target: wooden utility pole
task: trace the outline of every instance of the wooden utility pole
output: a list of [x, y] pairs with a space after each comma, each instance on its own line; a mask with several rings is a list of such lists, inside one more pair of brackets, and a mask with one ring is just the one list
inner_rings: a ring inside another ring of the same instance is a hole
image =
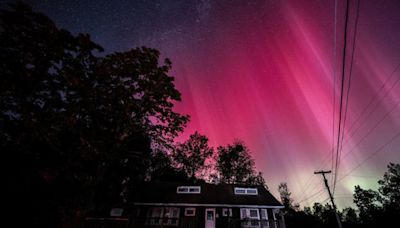
[[333, 208], [338, 225], [339, 228], [342, 228], [342, 225], [339, 217], [337, 213], [337, 209], [332, 195], [329, 187], [328, 182], [326, 178], [325, 174], [328, 174], [332, 172], [330, 171], [331, 170], [327, 171], [320, 170], [322, 171], [317, 171], [313, 173], [316, 174], [321, 174], [323, 176], [324, 182], [329, 194], [329, 196], [331, 200]]

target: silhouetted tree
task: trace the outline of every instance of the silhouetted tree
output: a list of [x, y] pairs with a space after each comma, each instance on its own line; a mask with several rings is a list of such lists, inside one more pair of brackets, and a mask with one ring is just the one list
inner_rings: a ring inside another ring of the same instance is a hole
[[5, 168], [11, 172], [7, 176], [7, 192], [19, 198], [14, 205], [23, 205], [28, 212], [23, 214], [30, 216], [27, 220], [39, 226], [55, 226], [61, 222], [71, 222], [73, 218], [84, 214], [86, 210], [94, 208], [104, 208], [108, 205], [118, 202], [123, 202], [128, 186], [145, 179], [150, 162], [151, 154], [150, 144], [161, 148], [171, 146], [173, 139], [184, 127], [189, 118], [173, 111], [173, 103], [180, 100], [180, 93], [175, 88], [173, 82], [174, 78], [168, 75], [172, 63], [167, 59], [160, 65], [159, 54], [157, 50], [144, 47], [99, 57], [94, 54], [103, 49], [90, 40], [90, 36], [81, 34], [74, 36], [67, 31], [60, 29], [46, 16], [32, 11], [30, 7], [22, 3], [10, 4], [10, 8], [1, 10], [0, 23], [0, 140]]
[[261, 172], [259, 172], [255, 175], [253, 174], [249, 176], [245, 183], [251, 185], [255, 185], [264, 186], [267, 190], [269, 189], [263, 176], [263, 173]]
[[188, 176], [193, 180], [198, 171], [205, 168], [205, 161], [213, 155], [213, 148], [209, 147], [208, 143], [208, 139], [206, 136], [202, 135], [197, 132], [193, 133], [195, 134], [190, 135], [189, 139], [182, 143], [178, 143], [175, 147], [175, 149], [172, 156], [178, 167], [185, 171]]
[[278, 191], [280, 195], [281, 202], [285, 208], [286, 211], [289, 211], [298, 210], [299, 206], [299, 205], [296, 204], [296, 205], [293, 204], [293, 200], [291, 197], [291, 193], [288, 188], [287, 183], [280, 183], [278, 187]]
[[359, 214], [361, 223], [364, 227], [370, 227], [381, 226], [385, 224], [391, 224], [397, 221], [396, 218], [400, 217], [400, 207], [399, 194], [400, 186], [399, 188], [400, 180], [400, 164], [396, 164], [390, 163], [387, 168], [388, 168], [384, 175], [383, 179], [378, 181], [379, 186], [378, 191], [370, 190], [372, 189], [364, 190], [359, 186], [355, 186], [354, 202], [357, 206], [359, 210]]
[[373, 217], [377, 215], [381, 209], [380, 201], [380, 197], [378, 192], [371, 190], [365, 190], [360, 187], [359, 185], [355, 186], [354, 198], [354, 202], [358, 208], [359, 210], [360, 217], [363, 222], [368, 224], [372, 223], [374, 219]]
[[353, 227], [359, 223], [359, 220], [356, 212], [355, 209], [354, 209], [350, 207], [346, 207], [348, 208], [344, 208], [341, 212], [342, 218], [342, 222], [344, 227]]
[[[257, 174], [255, 174], [255, 165], [254, 161], [251, 157], [248, 149], [243, 142], [237, 141], [232, 145], [228, 145], [225, 147], [221, 146], [217, 148], [216, 166], [216, 170], [218, 171], [221, 181], [225, 183], [246, 183], [248, 184], [252, 181], [256, 179]], [[257, 182], [265, 183], [266, 182], [262, 179]]]
[[337, 225], [333, 209], [331, 205], [327, 203], [323, 205], [324, 204], [318, 203], [314, 203], [313, 208], [313, 215], [319, 220], [322, 225], [323, 223], [323, 227], [337, 227]]
[[400, 211], [400, 164], [398, 164], [390, 163], [387, 167], [388, 170], [384, 173], [383, 179], [378, 181], [378, 183], [380, 186], [378, 190], [379, 192], [382, 196], [381, 200], [384, 207], [389, 208], [391, 209], [389, 210], [395, 210]]
[[181, 181], [186, 182], [189, 178], [184, 170], [175, 168], [173, 165], [171, 157], [164, 152], [162, 151], [158, 151], [152, 156], [151, 163], [149, 170], [149, 179], [152, 181]]

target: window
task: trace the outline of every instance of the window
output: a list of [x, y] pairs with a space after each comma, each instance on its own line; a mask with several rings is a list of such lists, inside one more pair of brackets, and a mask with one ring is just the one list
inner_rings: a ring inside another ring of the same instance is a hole
[[123, 208], [112, 208], [110, 214], [110, 216], [121, 216], [123, 212]]
[[177, 189], [177, 193], [188, 193], [189, 189], [185, 187], [178, 187]]
[[153, 225], [158, 225], [162, 224], [163, 207], [155, 207], [154, 208], [150, 208], [148, 212], [148, 215], [146, 220], [146, 224]]
[[258, 191], [257, 188], [247, 188], [235, 187], [234, 190], [235, 194], [238, 195], [258, 195]]
[[250, 228], [251, 227], [260, 227], [260, 217], [259, 210], [256, 208], [242, 208], [240, 209], [241, 219], [241, 223], [242, 227]]
[[167, 207], [166, 208], [160, 207], [154, 207], [149, 209], [146, 221], [147, 226], [148, 225], [160, 225], [164, 224], [165, 225], [176, 226], [178, 225], [179, 215], [179, 208]]
[[165, 207], [165, 212], [164, 217], [171, 218], [175, 218], [179, 217], [179, 208], [175, 208], [167, 207], [166, 209]]
[[189, 192], [192, 193], [200, 193], [200, 187], [189, 187]]
[[209, 221], [213, 221], [214, 219], [214, 211], [208, 210], [206, 212], [206, 219]]
[[256, 208], [241, 208], [241, 219], [255, 219], [259, 220], [260, 219], [259, 210]]
[[177, 189], [177, 193], [180, 194], [199, 194], [201, 191], [201, 187], [199, 186], [178, 186]]
[[232, 217], [232, 209], [230, 208], [223, 208], [222, 211], [222, 216], [226, 217], [227, 216]]
[[249, 213], [250, 216], [248, 217], [253, 218], [258, 218], [258, 210], [256, 209], [251, 209], [250, 208]]
[[179, 208], [167, 207], [165, 210], [163, 222], [164, 225], [178, 225], [179, 213]]
[[247, 192], [247, 194], [256, 195], [258, 194], [257, 189], [253, 188], [255, 189], [250, 189], [250, 188], [246, 190]]
[[196, 209], [194, 208], [185, 208], [185, 210], [184, 215], [187, 216], [195, 216]]

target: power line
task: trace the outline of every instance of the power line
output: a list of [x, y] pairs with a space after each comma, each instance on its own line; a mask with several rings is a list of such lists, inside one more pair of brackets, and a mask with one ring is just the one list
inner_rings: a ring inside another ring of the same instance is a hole
[[[357, 30], [359, 17], [360, 1], [361, 0], [358, 0], [357, 3], [356, 16], [354, 29], [353, 40], [352, 51], [351, 55], [350, 66], [348, 82], [346, 98], [345, 112], [344, 117], [343, 125], [343, 129], [340, 146], [339, 155], [339, 164], [337, 164], [337, 168], [335, 171], [335, 179], [337, 179], [337, 174], [340, 167], [340, 158], [342, 153], [344, 136], [345, 134], [345, 130], [347, 115], [349, 99], [350, 90], [351, 86], [351, 82], [353, 69], [354, 57], [355, 50], [357, 37]], [[336, 185], [334, 184], [333, 191], [334, 194], [335, 190]]]
[[320, 190], [314, 193], [308, 197], [298, 202], [299, 204], [310, 199], [315, 197], [321, 194], [322, 193], [323, 193], [324, 188], [321, 188]]
[[346, 153], [344, 157], [346, 157], [353, 151], [357, 148], [357, 146], [361, 144], [373, 131], [374, 130], [391, 114], [396, 108], [400, 103], [400, 102], [397, 102], [380, 120], [364, 135], [351, 150]]
[[[385, 87], [387, 82], [394, 76], [396, 71], [399, 69], [400, 69], [400, 62], [394, 69], [389, 76], [382, 84], [375, 95], [370, 101], [364, 108], [360, 113], [360, 115], [356, 118], [356, 122], [350, 127], [349, 132], [352, 128], [352, 127], [356, 125], [362, 118], [363, 114], [365, 114], [367, 109], [368, 109], [375, 99], [379, 94]], [[395, 81], [395, 82], [389, 90], [390, 91], [400, 79], [399, 79]], [[359, 125], [359, 126], [351, 135], [351, 136], [359, 129], [361, 125]], [[381, 98], [382, 100], [386, 95], [387, 93]], [[367, 117], [372, 113], [370, 112], [369, 112]], [[373, 107], [376, 108], [377, 104]], [[346, 140], [345, 145], [347, 142]], [[380, 99], [378, 102], [379, 103]], [[375, 110], [374, 108], [373, 110]]]
[[[317, 185], [313, 185], [313, 183], [317, 180], [319, 179], [315, 178], [315, 175], [311, 175], [305, 183], [307, 184], [303, 185], [301, 194], [299, 195], [302, 195], [312, 186], [316, 187], [318, 184]], [[322, 165], [317, 169], [322, 169], [326, 162], [329, 161], [329, 154], [327, 154], [323, 161], [321, 163]]]
[[383, 151], [383, 149], [391, 143], [398, 137], [400, 136], [400, 131], [396, 134], [380, 147], [375, 151], [372, 153], [365, 159], [361, 162], [355, 167], [343, 176], [338, 180], [339, 182], [356, 170], [360, 167], [366, 162], [374, 156], [379, 153]]
[[[400, 102], [398, 102], [373, 126], [367, 133], [364, 137], [360, 139], [354, 147], [350, 151], [345, 154], [343, 158], [345, 158], [353, 151], [357, 148], [357, 146], [361, 144], [376, 128], [391, 114], [400, 103]], [[312, 184], [308, 185], [306, 189], [303, 190], [303, 194], [311, 185]], [[325, 162], [326, 162], [329, 157], [328, 155], [322, 165], [323, 166]]]
[[326, 202], [331, 198], [329, 197], [325, 199], [326, 200], [321, 201], [321, 205], [322, 204]]
[[333, 63], [333, 105], [332, 124], [332, 140], [331, 159], [331, 170], [333, 170], [334, 158], [334, 154], [335, 146], [334, 148], [335, 128], [335, 122], [336, 102], [336, 59], [337, 57], [336, 50], [337, 40], [336, 42], [337, 32], [337, 0], [335, 0], [334, 13], [334, 37], [333, 41], [334, 45], [333, 50], [333, 58], [334, 56]]
[[[399, 68], [400, 70], [400, 62], [391, 73], [389, 76], [381, 86], [378, 90], [375, 95], [370, 101], [364, 108], [361, 112], [361, 114], [355, 119], [357, 119], [355, 123], [351, 126], [349, 132], [355, 124], [359, 122], [362, 118], [359, 118], [364, 115], [363, 114], [367, 113], [364, 111], [366, 111], [380, 93], [387, 83], [395, 73]], [[395, 87], [398, 82], [400, 82], [400, 78], [398, 78], [392, 85], [389, 89], [385, 91], [386, 93], [381, 98], [371, 111], [375, 111], [380, 101], [388, 95], [391, 90]], [[350, 139], [355, 133], [363, 124], [361, 124], [350, 136], [349, 135], [343, 144], [343, 145], [347, 145]], [[329, 153], [324, 159], [321, 166], [322, 168], [328, 160], [329, 156]], [[367, 119], [369, 115], [370, 117], [371, 112], [369, 112], [367, 116]], [[313, 177], [311, 174], [310, 177]]]
[[336, 159], [335, 166], [334, 179], [333, 190], [334, 190], [336, 186], [337, 174], [338, 166], [340, 157], [339, 156], [339, 149], [341, 130], [342, 116], [343, 96], [344, 87], [345, 71], [346, 56], [347, 42], [347, 32], [348, 24], [349, 6], [349, 2], [350, 1], [346, 0], [346, 14], [345, 19], [344, 40], [343, 52], [342, 61], [342, 70], [341, 91], [340, 99], [339, 114], [339, 122], [338, 133], [336, 151]]
[[[376, 110], [377, 110], [379, 104], [389, 93], [397, 84], [399, 81], [400, 83], [400, 78], [398, 78], [386, 92], [377, 103], [372, 107], [374, 108], [370, 110], [367, 115], [364, 119], [368, 119], [369, 116]], [[358, 116], [357, 121], [354, 123], [358, 123], [363, 118], [360, 118], [365, 112], [368, 107], [372, 104], [376, 97], [377, 96], [380, 94], [378, 92], [375, 96], [362, 111], [360, 116]], [[344, 143], [345, 146], [349, 141], [349, 139], [364, 125], [362, 124], [367, 122], [361, 122], [361, 124], [351, 133], [349, 137]], [[390, 77], [394, 75], [395, 72], [399, 69], [400, 65], [400, 64], [399, 64], [392, 73]], [[388, 80], [386, 80], [384, 84], [380, 87], [380, 90], [384, 88]], [[355, 124], [351, 125], [354, 126]]]
[[377, 176], [372, 176], [358, 175], [346, 175], [349, 176], [360, 178], [364, 178], [377, 179], [382, 178]]

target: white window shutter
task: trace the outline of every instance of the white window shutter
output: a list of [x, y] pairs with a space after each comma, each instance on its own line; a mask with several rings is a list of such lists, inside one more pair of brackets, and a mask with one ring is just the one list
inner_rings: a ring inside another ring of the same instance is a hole
[[243, 219], [247, 217], [248, 217], [247, 212], [248, 212], [247, 209], [243, 208], [240, 209], [241, 214], [240, 212], [241, 216], [241, 219]]
[[261, 209], [261, 219], [266, 220], [268, 220], [267, 209]]

